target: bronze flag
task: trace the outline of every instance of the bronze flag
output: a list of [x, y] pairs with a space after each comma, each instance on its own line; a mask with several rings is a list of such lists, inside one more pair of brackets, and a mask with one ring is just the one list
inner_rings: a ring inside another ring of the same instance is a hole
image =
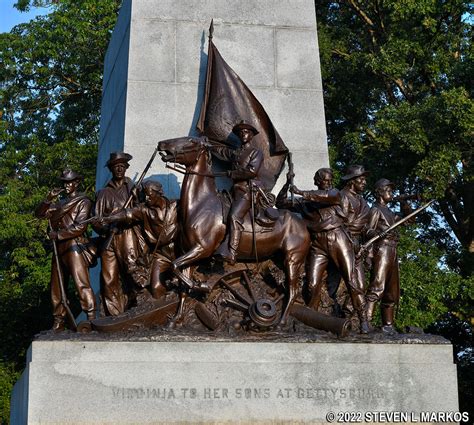
[[259, 178], [267, 189], [272, 189], [283, 167], [288, 150], [261, 104], [242, 80], [224, 60], [212, 40], [213, 26], [211, 21], [209, 38], [207, 72], [204, 97], [201, 107], [200, 116], [196, 128], [210, 139], [232, 145], [231, 139], [233, 127], [242, 120], [254, 126], [260, 133], [253, 138], [251, 143], [263, 152], [264, 162], [259, 174]]

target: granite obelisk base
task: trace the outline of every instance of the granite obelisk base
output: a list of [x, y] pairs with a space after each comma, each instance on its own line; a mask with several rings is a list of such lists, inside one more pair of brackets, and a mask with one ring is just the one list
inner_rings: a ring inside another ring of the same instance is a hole
[[407, 414], [416, 420], [423, 411], [444, 412], [458, 410], [456, 368], [452, 360], [452, 347], [448, 344], [388, 344], [328, 342], [324, 343], [252, 342], [183, 342], [161, 341], [125, 342], [117, 341], [35, 341], [29, 349], [27, 369], [15, 387], [13, 399], [12, 424], [144, 424], [171, 423], [330, 423], [334, 413], [334, 423], [345, 412], [361, 415], [379, 412]]

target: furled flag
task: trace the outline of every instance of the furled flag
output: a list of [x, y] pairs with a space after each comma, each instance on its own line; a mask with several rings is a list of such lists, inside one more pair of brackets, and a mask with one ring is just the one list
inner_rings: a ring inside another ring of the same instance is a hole
[[200, 116], [196, 126], [199, 131], [210, 139], [231, 145], [232, 128], [242, 120], [254, 126], [259, 132], [250, 143], [263, 152], [264, 162], [258, 176], [267, 189], [271, 190], [274, 186], [283, 167], [288, 150], [263, 107], [247, 86], [225, 61], [212, 41], [213, 29], [212, 21], [209, 32], [208, 60], [204, 98], [201, 107]]

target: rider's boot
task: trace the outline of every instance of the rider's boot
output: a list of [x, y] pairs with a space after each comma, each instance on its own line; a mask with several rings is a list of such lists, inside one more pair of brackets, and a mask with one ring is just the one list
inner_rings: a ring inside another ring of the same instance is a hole
[[240, 228], [241, 224], [232, 218], [231, 221], [229, 239], [229, 254], [223, 257], [225, 261], [229, 262], [232, 266], [236, 261], [237, 250], [239, 245], [241, 234], [242, 232]]

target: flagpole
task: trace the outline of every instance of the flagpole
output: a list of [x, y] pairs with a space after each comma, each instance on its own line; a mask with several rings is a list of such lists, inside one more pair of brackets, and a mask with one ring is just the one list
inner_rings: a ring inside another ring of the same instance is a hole
[[212, 41], [214, 29], [213, 20], [212, 18], [209, 29], [208, 44], [208, 59], [206, 71], [206, 80], [204, 90], [203, 100], [201, 104], [201, 109], [199, 118], [197, 123], [196, 128], [200, 131], [201, 135], [204, 134], [205, 128], [205, 120], [208, 102], [210, 93], [211, 85], [212, 74], [213, 58], [213, 49], [212, 47], [213, 43]]

